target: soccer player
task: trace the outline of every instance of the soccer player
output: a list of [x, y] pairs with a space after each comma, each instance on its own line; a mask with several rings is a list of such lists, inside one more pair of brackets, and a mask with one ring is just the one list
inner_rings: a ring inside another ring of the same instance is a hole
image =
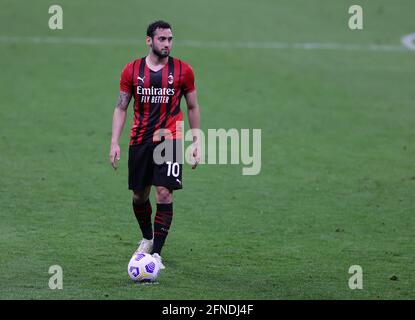
[[[179, 59], [170, 56], [173, 40], [172, 30], [169, 23], [162, 21], [156, 21], [148, 26], [147, 31], [146, 44], [150, 47], [147, 56], [128, 62], [121, 73], [120, 84], [120, 93], [113, 115], [111, 144], [109, 158], [112, 167], [116, 170], [116, 163], [120, 158], [119, 139], [125, 123], [128, 105], [132, 97], [134, 97], [134, 121], [131, 129], [129, 149], [128, 169], [129, 173], [128, 181], [129, 189], [133, 191], [132, 207], [142, 233], [143, 239], [138, 243], [138, 247], [135, 253], [140, 252], [150, 253], [159, 263], [161, 268], [164, 268], [160, 254], [171, 226], [173, 215], [173, 190], [182, 189], [182, 159], [181, 155], [183, 136], [182, 130], [176, 129], [176, 124], [182, 121], [183, 117], [180, 107], [181, 97], [185, 97], [188, 110], [188, 119], [193, 136], [193, 143], [191, 148], [192, 168], [195, 169], [200, 159], [200, 148], [199, 137], [197, 133], [200, 126], [200, 111], [197, 99], [193, 70], [190, 65]], [[160, 143], [169, 143], [173, 145], [173, 153], [169, 161], [159, 164], [154, 160], [153, 152]], [[155, 186], [156, 194], [156, 209], [153, 233], [152, 214], [152, 208], [149, 197], [151, 186]], [[180, 151], [176, 152], [177, 143]]]

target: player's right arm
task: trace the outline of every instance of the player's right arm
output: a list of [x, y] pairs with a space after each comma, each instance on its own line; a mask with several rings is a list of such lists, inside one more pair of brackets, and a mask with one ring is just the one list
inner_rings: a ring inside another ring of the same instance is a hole
[[119, 139], [126, 121], [127, 109], [132, 96], [131, 93], [127, 93], [121, 91], [118, 98], [117, 104], [114, 110], [113, 116], [112, 127], [112, 133], [110, 150], [109, 159], [111, 164], [114, 169], [116, 169], [116, 163], [120, 158], [120, 154]]
[[113, 168], [116, 169], [116, 163], [120, 158], [120, 154], [119, 139], [121, 135], [126, 119], [127, 109], [133, 93], [133, 84], [132, 80], [133, 74], [133, 62], [129, 62], [124, 68], [121, 74], [120, 79], [120, 93], [118, 99], [117, 104], [114, 110], [112, 125], [112, 133], [109, 160]]

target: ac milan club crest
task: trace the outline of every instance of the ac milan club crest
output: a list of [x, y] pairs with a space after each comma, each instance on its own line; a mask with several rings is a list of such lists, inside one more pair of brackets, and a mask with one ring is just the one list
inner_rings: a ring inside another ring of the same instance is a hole
[[168, 77], [168, 82], [169, 84], [173, 84], [174, 79], [172, 74], [171, 73]]

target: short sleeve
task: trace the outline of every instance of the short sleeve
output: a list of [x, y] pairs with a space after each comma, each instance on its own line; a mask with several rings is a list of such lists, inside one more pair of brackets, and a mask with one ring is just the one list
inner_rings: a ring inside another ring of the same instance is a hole
[[124, 68], [121, 74], [120, 79], [120, 91], [127, 93], [132, 93], [133, 91], [133, 87], [132, 78], [133, 80], [132, 74], [133, 70], [132, 69], [132, 64], [130, 63], [128, 63]]
[[195, 90], [196, 89], [195, 84], [195, 79], [194, 74], [192, 69], [188, 64], [184, 64], [183, 72], [184, 70], [183, 78], [182, 89], [184, 94], [187, 94]]

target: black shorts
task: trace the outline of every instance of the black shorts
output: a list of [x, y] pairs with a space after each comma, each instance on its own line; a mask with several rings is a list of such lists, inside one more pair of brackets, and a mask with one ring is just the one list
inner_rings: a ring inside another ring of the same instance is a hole
[[[151, 185], [158, 186], [162, 186], [172, 190], [182, 189], [182, 169], [183, 165], [182, 156], [182, 140], [164, 140], [164, 145], [155, 150], [160, 143], [144, 143], [136, 145], [131, 145], [129, 148], [128, 168], [129, 174], [128, 182], [130, 190], [142, 190]], [[158, 160], [153, 157], [154, 154], [159, 154], [165, 159], [161, 164], [157, 164]], [[166, 150], [160, 152], [163, 146], [167, 146]], [[165, 153], [168, 147], [170, 152]]]

